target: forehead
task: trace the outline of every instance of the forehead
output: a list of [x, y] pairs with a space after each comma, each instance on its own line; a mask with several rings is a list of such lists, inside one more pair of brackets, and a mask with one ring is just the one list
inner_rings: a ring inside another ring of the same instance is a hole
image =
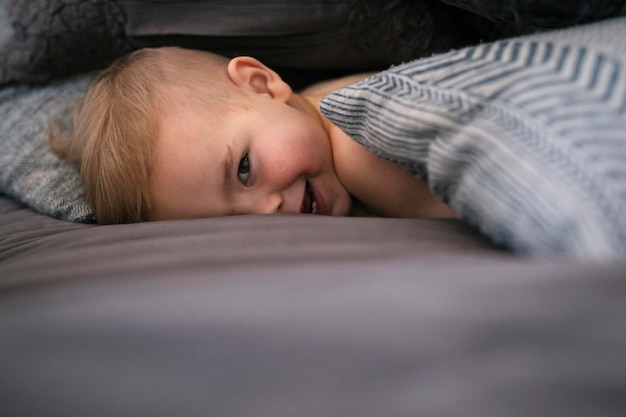
[[230, 133], [218, 122], [218, 118], [208, 118], [191, 103], [176, 103], [162, 113], [159, 123], [159, 130], [153, 146], [152, 161], [150, 176], [150, 188], [152, 200], [152, 213], [150, 217], [154, 219], [199, 217], [199, 215], [208, 216], [212, 213], [203, 213], [207, 208], [219, 206], [219, 197], [223, 195], [223, 167], [228, 155]]

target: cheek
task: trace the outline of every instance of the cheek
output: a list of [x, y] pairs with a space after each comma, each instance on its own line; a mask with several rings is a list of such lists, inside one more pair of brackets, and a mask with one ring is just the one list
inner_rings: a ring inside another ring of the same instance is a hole
[[332, 154], [329, 142], [324, 137], [314, 137], [302, 143], [299, 149], [298, 155], [300, 158], [301, 163], [311, 175], [317, 175], [325, 173], [331, 170], [334, 170], [332, 160]]
[[330, 142], [325, 131], [317, 120], [294, 109], [290, 109], [289, 113], [282, 113], [280, 118], [271, 121], [271, 116], [261, 122], [260, 126], [264, 126], [256, 132], [262, 133], [265, 139], [259, 143], [264, 143], [263, 151], [266, 161], [270, 161], [272, 169], [284, 175], [318, 175], [324, 171], [332, 168], [332, 156]]
[[320, 170], [328, 169], [329, 165], [332, 166], [332, 155], [329, 141], [324, 134], [314, 127], [308, 126], [308, 128], [301, 128], [295, 129], [289, 133], [281, 143], [275, 153], [282, 156], [282, 163], [285, 168], [305, 170], [310, 173], [318, 174]]
[[310, 130], [308, 135], [302, 139], [301, 151], [310, 163], [317, 165], [321, 169], [327, 169], [332, 167], [332, 155], [331, 144], [324, 130], [319, 126], [313, 126]]

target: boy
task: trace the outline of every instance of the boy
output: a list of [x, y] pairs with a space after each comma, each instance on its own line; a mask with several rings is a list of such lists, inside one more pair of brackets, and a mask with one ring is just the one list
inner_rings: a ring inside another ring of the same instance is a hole
[[317, 109], [319, 101], [329, 92], [357, 81], [362, 75], [317, 84], [297, 94], [272, 70], [252, 57], [238, 57], [231, 60], [206, 52], [169, 47], [141, 50], [119, 60], [98, 77], [75, 114], [73, 130], [68, 137], [57, 136], [51, 140], [53, 150], [78, 165], [97, 220], [100, 224], [219, 216], [252, 213], [308, 213], [340, 216], [361, 213], [361, 206], [378, 215], [397, 217], [454, 217], [452, 210], [432, 196], [426, 184], [394, 164], [375, 157], [322, 116]]

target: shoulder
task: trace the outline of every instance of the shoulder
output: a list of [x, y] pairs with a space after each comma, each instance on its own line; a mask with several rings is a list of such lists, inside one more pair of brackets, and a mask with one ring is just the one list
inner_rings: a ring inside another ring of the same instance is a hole
[[356, 142], [337, 127], [332, 125], [329, 130], [333, 155], [333, 162], [337, 176], [347, 190], [368, 210], [383, 216], [394, 217], [456, 217], [455, 213], [445, 204], [433, 196], [426, 181], [417, 178], [396, 164], [378, 157]]
[[328, 128], [331, 141], [334, 167], [338, 178], [350, 193], [369, 208], [379, 212], [380, 207], [374, 202], [379, 195], [376, 191], [387, 186], [390, 178], [389, 168], [394, 171], [392, 164], [377, 157], [371, 153], [364, 147], [355, 141], [336, 126], [332, 125]]

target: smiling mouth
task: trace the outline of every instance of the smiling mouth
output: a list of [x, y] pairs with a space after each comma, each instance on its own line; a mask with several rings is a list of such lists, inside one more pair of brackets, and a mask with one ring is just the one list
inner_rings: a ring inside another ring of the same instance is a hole
[[306, 183], [304, 196], [301, 211], [303, 213], [314, 214], [318, 214], [318, 202], [316, 201], [315, 194], [309, 181], [307, 179]]

